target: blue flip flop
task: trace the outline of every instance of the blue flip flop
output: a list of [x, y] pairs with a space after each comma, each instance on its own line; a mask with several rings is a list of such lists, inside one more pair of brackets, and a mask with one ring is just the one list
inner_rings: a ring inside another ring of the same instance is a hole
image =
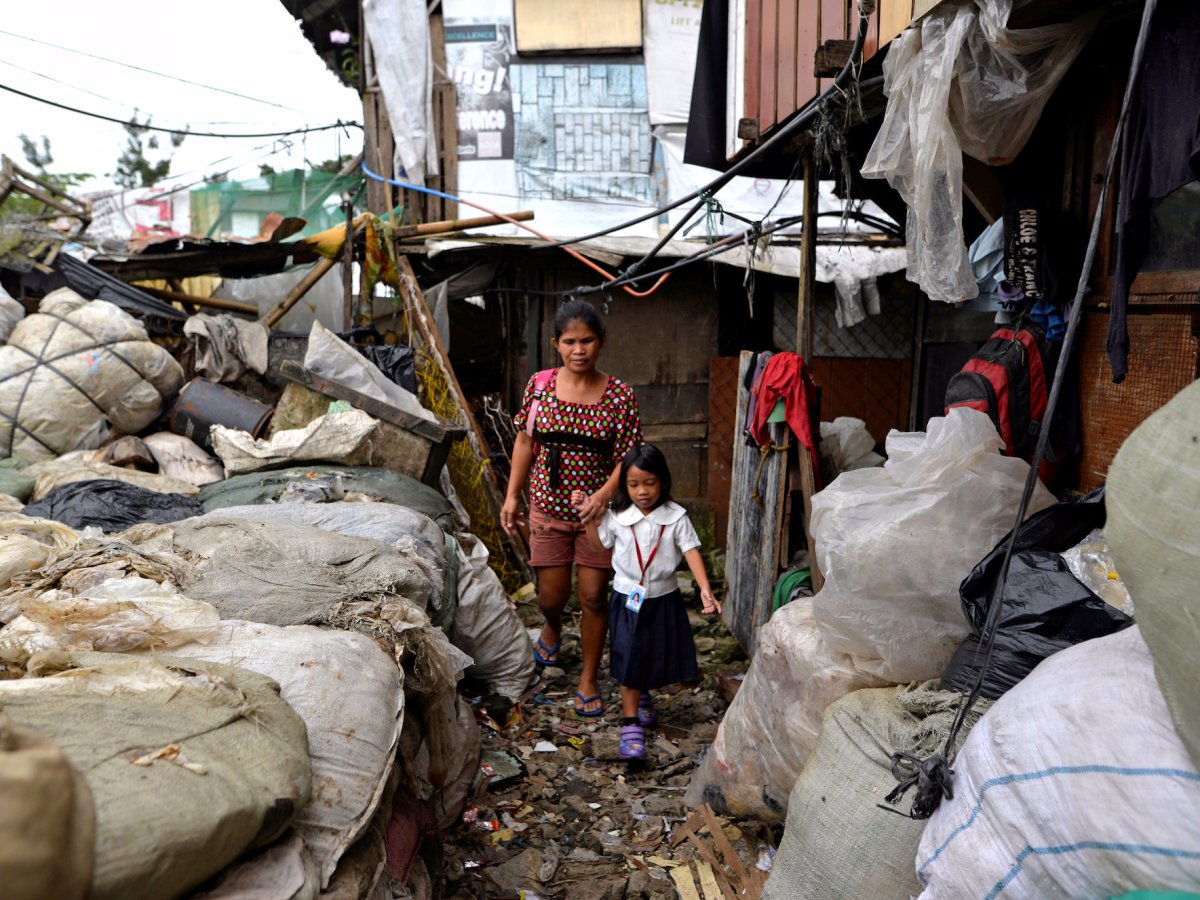
[[[588, 711], [577, 705], [575, 708], [575, 713], [578, 717], [587, 718], [594, 718], [603, 716], [605, 711], [603, 704], [599, 709], [592, 711]], [[584, 697], [581, 692], [576, 692], [575, 696], [581, 703], [583, 707], [594, 701], [599, 701], [602, 699], [598, 693], [590, 697]]]
[[533, 651], [534, 660], [536, 664], [543, 667], [554, 666], [558, 666], [558, 659], [550, 660], [548, 657], [557, 653], [563, 644], [561, 640], [551, 647], [548, 647], [539, 636], [536, 641], [536, 645]]

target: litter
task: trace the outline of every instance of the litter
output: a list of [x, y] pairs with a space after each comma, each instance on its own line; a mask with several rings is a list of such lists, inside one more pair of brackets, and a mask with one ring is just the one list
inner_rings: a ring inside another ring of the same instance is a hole
[[553, 753], [558, 751], [558, 747], [553, 743], [546, 741], [538, 741], [534, 747], [534, 752], [543, 753]]
[[19, 514], [0, 515], [0, 591], [7, 588], [15, 575], [27, 573], [38, 568], [57, 551], [72, 546], [78, 539], [76, 533], [70, 528], [58, 522]]
[[219, 461], [210, 456], [194, 442], [186, 437], [168, 432], [161, 432], [145, 437], [144, 442], [156, 461], [160, 475], [199, 487], [220, 481], [224, 478], [224, 467]]
[[249, 432], [214, 425], [210, 433], [214, 453], [224, 464], [227, 474], [236, 475], [267, 468], [306, 461], [319, 461], [352, 465], [368, 465], [374, 462], [378, 440], [377, 422], [365, 413], [357, 410], [320, 416], [301, 429], [278, 431], [267, 441], [256, 440]]
[[219, 383], [236, 381], [248, 370], [261, 375], [266, 372], [268, 361], [268, 329], [259, 322], [236, 318], [230, 314], [217, 315], [194, 315], [184, 323], [183, 332], [191, 344], [197, 374], [210, 381]]

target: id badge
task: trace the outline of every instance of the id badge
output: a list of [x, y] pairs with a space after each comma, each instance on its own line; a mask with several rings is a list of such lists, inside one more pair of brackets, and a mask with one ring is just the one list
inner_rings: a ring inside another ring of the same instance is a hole
[[626, 608], [636, 613], [640, 612], [645, 596], [645, 587], [642, 585], [637, 585], [629, 592], [625, 604]]

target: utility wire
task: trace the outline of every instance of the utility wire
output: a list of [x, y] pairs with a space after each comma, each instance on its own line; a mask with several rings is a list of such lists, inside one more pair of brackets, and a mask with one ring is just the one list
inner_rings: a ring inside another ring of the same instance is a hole
[[105, 57], [99, 55], [0, 29], [1, 34], [98, 60], [111, 64], [153, 75], [162, 78], [248, 100], [258, 103], [294, 112], [304, 112], [292, 107], [211, 85], [201, 83], [136, 65]]
[[[225, 139], [287, 137], [293, 135], [325, 131], [350, 127], [363, 128], [360, 122], [339, 120], [335, 123], [320, 126], [302, 127], [286, 131], [234, 134], [196, 131], [185, 129], [174, 129], [148, 124], [138, 124], [138, 128], [142, 130], [193, 137], [221, 138]], [[82, 115], [122, 125], [130, 124], [128, 120], [77, 108], [28, 93], [4, 84], [0, 84], [0, 89], [47, 105]]]

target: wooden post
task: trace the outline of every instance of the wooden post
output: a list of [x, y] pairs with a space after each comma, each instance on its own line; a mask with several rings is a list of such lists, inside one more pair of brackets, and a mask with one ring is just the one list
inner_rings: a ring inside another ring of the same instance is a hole
[[347, 195], [342, 202], [341, 207], [346, 217], [346, 225], [343, 252], [342, 270], [343, 282], [343, 329], [349, 331], [357, 324], [368, 324], [355, 322], [353, 292], [353, 255], [354, 241], [353, 204]]
[[[803, 222], [796, 324], [796, 352], [808, 362], [811, 358], [813, 343], [813, 313], [815, 305], [815, 277], [816, 263], [818, 196], [819, 187], [811, 148], [806, 148], [803, 164]], [[811, 499], [816, 490], [816, 475], [811, 454], [802, 445], [798, 450], [798, 464], [800, 476], [805, 531], [807, 538], [814, 593], [823, 587], [824, 579], [817, 560], [815, 544], [811, 529]], [[813, 437], [819, 442], [819, 433]]]

